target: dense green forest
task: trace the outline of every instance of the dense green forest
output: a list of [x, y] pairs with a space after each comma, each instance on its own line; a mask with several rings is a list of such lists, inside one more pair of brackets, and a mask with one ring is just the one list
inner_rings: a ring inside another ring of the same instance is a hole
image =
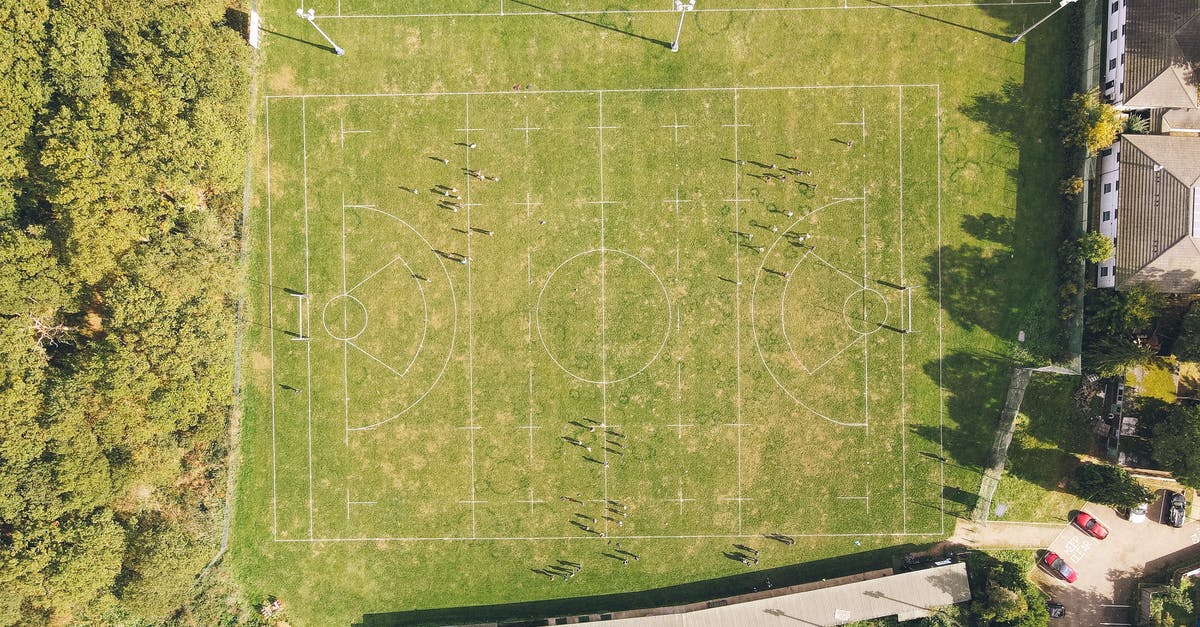
[[241, 190], [246, 161], [250, 55], [242, 38], [225, 24], [225, 2], [206, 0], [99, 2], [92, 0], [0, 0], [0, 207], [0, 625], [27, 624], [189, 622], [179, 608], [192, 596], [197, 574], [216, 553], [220, 538], [233, 375]]

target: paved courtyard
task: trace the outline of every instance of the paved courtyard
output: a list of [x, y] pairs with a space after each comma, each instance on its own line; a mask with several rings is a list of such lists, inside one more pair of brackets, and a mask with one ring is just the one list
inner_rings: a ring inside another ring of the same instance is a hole
[[1079, 574], [1075, 584], [1069, 584], [1037, 566], [1032, 578], [1057, 601], [1067, 607], [1067, 618], [1057, 624], [1086, 626], [1103, 625], [1134, 625], [1133, 596], [1137, 583], [1144, 573], [1178, 565], [1200, 556], [1200, 525], [1190, 518], [1183, 528], [1177, 529], [1161, 523], [1163, 502], [1161, 498], [1152, 504], [1144, 523], [1133, 524], [1108, 507], [1089, 504], [1083, 509], [1099, 518], [1111, 531], [1104, 541], [1096, 540], [1070, 524], [1064, 524], [1046, 547], [1062, 556]]

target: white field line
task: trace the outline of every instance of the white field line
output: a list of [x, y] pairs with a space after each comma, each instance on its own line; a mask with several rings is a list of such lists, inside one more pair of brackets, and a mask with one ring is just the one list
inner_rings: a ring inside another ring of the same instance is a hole
[[[302, 182], [304, 213], [305, 268], [305, 298], [299, 304], [303, 312], [304, 302], [311, 296], [310, 269], [309, 220], [308, 185], [306, 129], [306, 99], [301, 99], [302, 121], [302, 167], [303, 171]], [[307, 409], [307, 453], [309, 538], [313, 538], [313, 473], [312, 450], [312, 390], [311, 377], [312, 371], [311, 348], [312, 344], [311, 339], [306, 344], [306, 360], [307, 364], [306, 383]], [[303, 326], [299, 331], [303, 336]]]
[[402, 256], [397, 256], [364, 278], [354, 285], [344, 290], [344, 294], [349, 294], [378, 274], [382, 272], [398, 261], [402, 260]]
[[[304, 188], [303, 186], [305, 205], [305, 228], [306, 250], [306, 293], [310, 292], [310, 267], [309, 263], [310, 249], [308, 244], [309, 232], [308, 222], [307, 185], [307, 160], [306, 137], [306, 101], [302, 97], [302, 137], [304, 165]], [[940, 164], [941, 142], [941, 119], [940, 96], [940, 88], [938, 88], [937, 94], [938, 104], [937, 113], [938, 117], [937, 119], [938, 135], [937, 139], [938, 159], [938, 210], [939, 212], [938, 219], [939, 265], [939, 280], [941, 271], [940, 264], [941, 224], [940, 206], [941, 198], [940, 178], [941, 162]], [[313, 512], [312, 483], [313, 481], [312, 476], [313, 472], [311, 452], [311, 413], [312, 397], [311, 384], [308, 387], [309, 406], [308, 409], [309, 419], [308, 417], [309, 440], [308, 444], [309, 448], [309, 504], [310, 526], [310, 538], [313, 538]], [[738, 402], [737, 408], [738, 416], [738, 421], [737, 423], [739, 431], [739, 474], [740, 476], [740, 464], [741, 460], [740, 441], [741, 420], [740, 413], [741, 408], [740, 405], [740, 365], [737, 374], [739, 379]], [[602, 107], [603, 91], [598, 91], [592, 90], [588, 93], [595, 93], [600, 96], [601, 104], [600, 119], [601, 119], [599, 131], [602, 138], [604, 127]], [[942, 433], [944, 426], [944, 406], [939, 406], [939, 439], [942, 440]], [[275, 453], [274, 446], [275, 442], [274, 423], [274, 406], [272, 418], [273, 428], [272, 438], [273, 442], [273, 489], [275, 489]], [[739, 112], [735, 103], [735, 110], [734, 114], [735, 118], [735, 156], [738, 151], [737, 143], [738, 141], [738, 126], [744, 126], [736, 124], [740, 112]], [[605, 242], [604, 237], [604, 205], [608, 202], [603, 200], [604, 196], [602, 191], [601, 195], [602, 227], [601, 237], [602, 245], [602, 250]], [[942, 314], [939, 307], [939, 355], [943, 349], [942, 337], [943, 333], [942, 324]], [[268, 239], [268, 255], [269, 275], [273, 277], [273, 271], [270, 247], [272, 240], [269, 235]], [[473, 390], [472, 391], [472, 398], [469, 407], [471, 426], [469, 430], [472, 431], [472, 437], [475, 429], [473, 418]], [[468, 300], [468, 320], [470, 326], [472, 315], [470, 309], [470, 271], [468, 268], [468, 289], [469, 293]], [[472, 467], [472, 490], [473, 494], [471, 499], [472, 507], [474, 511], [474, 503], [480, 502], [475, 498], [474, 471]], [[735, 263], [737, 267], [737, 277], [740, 281], [740, 262], [739, 251], [735, 249]], [[308, 378], [311, 382], [311, 344], [307, 350], [308, 354], [309, 368]], [[748, 500], [741, 497], [741, 477], [739, 476], [739, 495], [738, 499], [728, 499], [730, 500], [739, 500], [739, 510], [741, 510], [741, 500]], [[872, 535], [870, 534], [815, 534], [818, 536], [830, 536], [845, 535], [849, 536], [856, 535]], [[907, 534], [907, 528], [903, 534], [876, 534], [885, 536], [904, 535], [911, 535], [920, 536], [929, 534]], [[940, 523], [944, 533], [945, 524], [944, 517], [945, 506], [943, 497], [942, 502], [943, 519]], [[735, 308], [740, 301], [740, 291], [735, 292]], [[269, 195], [270, 187], [269, 164], [268, 167], [268, 207], [270, 204], [270, 199]], [[740, 88], [731, 88], [730, 91], [733, 91], [735, 102], [737, 101], [737, 95]], [[275, 507], [275, 536], [278, 532], [277, 521], [277, 507]], [[600, 143], [601, 152], [599, 156], [602, 164], [603, 160], [603, 138]], [[740, 362], [740, 332], [737, 337], [738, 351], [738, 357]], [[606, 313], [602, 306], [602, 335], [604, 330], [603, 324]], [[270, 160], [269, 131], [268, 133], [267, 141], [268, 143], [268, 165]], [[602, 340], [602, 357], [604, 357], [606, 352], [606, 347]], [[942, 299], [940, 281], [939, 282], [939, 304]], [[605, 279], [603, 269], [602, 271], [602, 298], [603, 296], [603, 283]], [[345, 245], [344, 238], [345, 234], [343, 229], [343, 263], [344, 261], [344, 249]], [[273, 383], [275, 375], [273, 363], [271, 376]], [[902, 252], [901, 258], [902, 276], [903, 274], [903, 267], [904, 261]], [[740, 183], [735, 178], [735, 193]], [[692, 536], [654, 536], [657, 537], [694, 537]], [[270, 233], [270, 215], [268, 218], [268, 236]], [[469, 236], [468, 239], [468, 257], [471, 251], [470, 247]], [[272, 402], [274, 402], [275, 390], [272, 388]], [[652, 91], [650, 90], [618, 90], [621, 91]], [[712, 536], [715, 537], [746, 537], [744, 536]], [[345, 289], [346, 278], [344, 274], [343, 279], [343, 286]], [[272, 349], [272, 356], [274, 352], [273, 347], [273, 335], [271, 339]], [[901, 105], [901, 133], [902, 131], [902, 103]], [[603, 178], [603, 166], [601, 166], [601, 181]], [[469, 353], [469, 370], [471, 366], [471, 356]], [[479, 537], [473, 528], [473, 537]], [[468, 209], [468, 225], [470, 224], [469, 207]], [[740, 198], [735, 198], [735, 203], [741, 202]], [[944, 452], [944, 440], [940, 443]], [[944, 478], [944, 465], [941, 469], [942, 475]], [[273, 502], [277, 503], [277, 491]], [[941, 380], [943, 375], [939, 371], [939, 380]], [[469, 115], [469, 97], [467, 98], [468, 104], [468, 117]], [[741, 531], [741, 520], [739, 520], [739, 531]], [[864, 195], [862, 199], [865, 206], [865, 189]], [[902, 170], [902, 161], [903, 155], [901, 154], [901, 172]], [[606, 366], [602, 366], [602, 371], [606, 371]], [[473, 382], [469, 382], [469, 386], [473, 388]], [[473, 346], [473, 342], [469, 342], [469, 347]], [[270, 97], [268, 97], [268, 101], [267, 106], [269, 110], [269, 101]], [[469, 120], [466, 128], [470, 129]], [[864, 272], [864, 285], [866, 274], [865, 269]], [[467, 185], [469, 190], [470, 183], [468, 180]], [[901, 188], [901, 204], [903, 190]], [[273, 302], [273, 298], [269, 297], [269, 301]], [[905, 85], [900, 85], [901, 91]], [[864, 232], [867, 226], [864, 222]], [[602, 268], [604, 263], [602, 255]], [[866, 260], [864, 257], [864, 265], [866, 265]], [[741, 518], [741, 512], [739, 511], [739, 518]], [[734, 225], [740, 227], [740, 223]], [[941, 364], [939, 364], [939, 370], [941, 370]], [[794, 535], [805, 535], [803, 534], [791, 534]], [[606, 497], [607, 495], [607, 484], [606, 486]], [[267, 122], [269, 128], [269, 118]], [[844, 199], [848, 201], [854, 199]], [[903, 442], [901, 446], [906, 446]], [[901, 153], [903, 148], [901, 144]], [[903, 228], [903, 224], [901, 224], [901, 229]], [[904, 234], [901, 233], [901, 239]], [[500, 93], [508, 93], [506, 92], [497, 92]], [[468, 154], [468, 162], [469, 160], [469, 152]], [[904, 358], [902, 354], [902, 362]], [[471, 374], [469, 371], [469, 379]], [[903, 180], [900, 184], [903, 185]], [[472, 462], [474, 466], [474, 460]], [[906, 481], [906, 479], [901, 480]]]
[[269, 100], [264, 107], [266, 147], [266, 208], [267, 230], [268, 300], [268, 324], [269, 350], [271, 363], [270, 376], [271, 436], [272, 521], [272, 534], [274, 539], [278, 539], [277, 454], [276, 431], [276, 393], [277, 384], [275, 374], [276, 365], [275, 354], [274, 309], [274, 287], [273, 266], [271, 184], [271, 153], [269, 119]]
[[[1042, 0], [1015, 2], [974, 3], [970, 2], [897, 5], [860, 5], [850, 6], [847, 0], [843, 0], [843, 4], [836, 6], [789, 7], [723, 7], [697, 8], [693, 11], [708, 13], [784, 13], [831, 10], [961, 8], [993, 6], [1049, 5], [1053, 0]], [[453, 12], [431, 13], [377, 14], [341, 14], [322, 16], [328, 19], [439, 18], [549, 16], [592, 16], [608, 14], [612, 11], [596, 10], [574, 11], [532, 11], [504, 12], [502, 2], [500, 10], [495, 12]], [[621, 12], [629, 14], [662, 14], [677, 13], [674, 9], [628, 9]]]
[[[735, 237], [735, 297], [734, 302], [736, 367], [736, 388], [735, 413], [737, 436], [736, 452], [737, 456], [737, 487], [738, 533], [743, 531], [742, 454], [742, 422], [741, 407], [742, 403], [741, 360], [741, 320], [740, 297], [741, 278], [740, 267], [740, 240]], [[734, 161], [740, 160], [739, 133], [740, 129], [739, 114], [739, 92], [736, 88], [733, 92], [733, 105]], [[734, 231], [740, 231], [740, 172], [735, 164], [734, 173], [735, 200], [734, 215]]]
[[[604, 542], [611, 540], [644, 540], [661, 539], [678, 540], [701, 539], [742, 539], [763, 538], [761, 533], [747, 534], [695, 534], [673, 535], [624, 535], [603, 537], [591, 535], [549, 536], [494, 536], [462, 537], [450, 536], [404, 537], [400, 536], [304, 538], [274, 540], [281, 543], [334, 542], [372, 542], [395, 541], [415, 542], [438, 541], [444, 542], [477, 541], [581, 541]], [[795, 533], [781, 533], [792, 538], [938, 538], [941, 534], [933, 533], [851, 533], [829, 534]]]
[[[521, 92], [521, 94], [548, 95], [592, 95], [600, 93], [648, 93], [762, 91], [816, 90], [833, 89], [894, 89], [902, 86], [909, 88], [919, 87], [934, 88], [940, 85], [933, 83], [892, 83], [888, 84], [840, 84], [818, 85], [772, 86], [702, 87], [601, 89], [542, 90], [532, 90]], [[378, 98], [401, 97], [466, 96], [489, 96], [494, 95], [513, 96], [518, 94], [511, 91], [496, 91], [455, 91], [409, 92], [347, 93], [284, 94], [264, 96], [268, 99], [322, 98]]]
[[[348, 340], [343, 340], [343, 380], [344, 430], [344, 442], [347, 449], [349, 441], [349, 403], [350, 399], [348, 383]], [[347, 282], [347, 263], [346, 259], [345, 222], [345, 196], [343, 191], [341, 207], [341, 240], [342, 290], [343, 296], [348, 295]], [[343, 337], [348, 337], [348, 298], [343, 297]]]
[[672, 128], [673, 130], [674, 144], [677, 145], [679, 138], [679, 133], [678, 132], [680, 128], [688, 128], [690, 125], [680, 125], [678, 121], [678, 115], [676, 111], [673, 118], [674, 120], [672, 125], [662, 125], [662, 128]]
[[[472, 209], [471, 196], [471, 177], [468, 173], [465, 177], [465, 203], [467, 265], [467, 311], [468, 333], [468, 400], [470, 467], [471, 499], [470, 497], [472, 537], [477, 536], [477, 515], [475, 439], [473, 363], [473, 323], [472, 300], [472, 280], [471, 213]], [[471, 154], [470, 141], [470, 98], [468, 94], [465, 98], [465, 119], [464, 130], [466, 134], [464, 143], [469, 145], [464, 148], [466, 169], [470, 170], [470, 158]]]
[[[864, 337], [863, 345], [864, 355], [864, 421], [865, 435], [869, 437], [870, 422], [869, 379], [869, 349], [870, 341]], [[869, 248], [867, 242], [868, 233], [866, 188], [864, 185], [862, 194], [863, 208], [863, 227], [862, 231], [863, 243], [863, 264], [862, 287], [866, 289], [868, 281], [868, 260]], [[864, 296], [862, 311], [862, 318], [866, 320], [866, 300]]]
[[[944, 439], [944, 411], [945, 397], [943, 380], [944, 358], [943, 331], [942, 274], [942, 252], [941, 169], [941, 148], [942, 136], [941, 121], [940, 84], [936, 90], [936, 129], [937, 163], [936, 167], [937, 177], [937, 237], [938, 259], [937, 269], [938, 275], [938, 326], [939, 366], [938, 371], [939, 393], [939, 456], [945, 458]], [[945, 534], [945, 502], [944, 491], [940, 491], [941, 495], [941, 507], [942, 511], [940, 532]], [[940, 463], [940, 485], [945, 485], [945, 463]]]
[[[907, 467], [908, 463], [906, 441], [906, 411], [905, 407], [906, 399], [906, 333], [900, 333], [900, 405], [902, 454], [901, 459], [902, 489], [902, 529], [907, 533]], [[904, 225], [904, 202], [903, 191], [904, 187], [903, 150], [904, 146], [903, 133], [903, 86], [898, 91], [899, 112], [898, 117], [899, 151], [899, 224], [898, 228], [900, 253], [899, 262], [900, 286], [906, 286], [905, 272]], [[904, 322], [902, 317], [898, 325]], [[909, 314], [911, 315], [911, 302]]]
[[[606, 264], [605, 235], [606, 205], [604, 185], [604, 132], [605, 126], [603, 112], [603, 92], [598, 93], [598, 105], [599, 117], [598, 126], [599, 140], [598, 144], [599, 176], [600, 236], [600, 343], [601, 361], [600, 384], [602, 395], [602, 409], [601, 420], [605, 439], [609, 428], [607, 418], [607, 376], [606, 359], [607, 355], [606, 344]], [[608, 501], [608, 445], [603, 446], [603, 464], [602, 468], [603, 482], [603, 499]], [[604, 518], [605, 535], [609, 533], [608, 519]]]

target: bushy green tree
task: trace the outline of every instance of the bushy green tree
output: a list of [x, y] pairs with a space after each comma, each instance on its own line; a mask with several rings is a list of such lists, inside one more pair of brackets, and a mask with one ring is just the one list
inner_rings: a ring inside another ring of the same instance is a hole
[[1154, 426], [1151, 439], [1152, 455], [1155, 461], [1171, 472], [1181, 484], [1195, 488], [1200, 488], [1200, 408], [1177, 405], [1170, 405]]
[[1073, 476], [1072, 487], [1075, 494], [1090, 501], [1118, 508], [1129, 508], [1153, 500], [1153, 491], [1141, 484], [1126, 469], [1104, 464], [1084, 463], [1076, 468]]
[[1181, 360], [1188, 361], [1200, 361], [1200, 306], [1193, 305], [1184, 317], [1179, 334], [1172, 348], [1172, 352]]
[[1062, 127], [1064, 142], [1069, 145], [1084, 148], [1090, 156], [1110, 146], [1115, 142], [1122, 128], [1122, 123], [1119, 111], [1111, 105], [1101, 101], [1098, 90], [1092, 90], [1086, 93], [1074, 94], [1067, 102]]
[[996, 558], [984, 553], [973, 555], [968, 565], [972, 573], [972, 592], [974, 598], [969, 607], [970, 619], [967, 624], [991, 625], [1009, 627], [1045, 627], [1049, 620], [1045, 607], [1047, 596], [1026, 577], [1027, 566]]
[[1115, 250], [1113, 240], [1095, 231], [1089, 231], [1073, 242], [1067, 242], [1064, 246], [1067, 257], [1076, 261], [1085, 261], [1091, 263], [1098, 263], [1112, 257]]
[[1141, 366], [1164, 365], [1165, 361], [1151, 346], [1122, 336], [1107, 336], [1088, 343], [1084, 353], [1084, 367], [1105, 377], [1122, 376], [1129, 369]]
[[[212, 551], [213, 521], [198, 505], [218, 473], [231, 390], [235, 229], [247, 137], [248, 59], [245, 43], [223, 24], [225, 1], [185, 0], [169, 3], [96, 3], [89, 0], [25, 0], [0, 4], [0, 226], [0, 624], [101, 624], [118, 615], [157, 621], [188, 600], [183, 591]], [[147, 527], [145, 520], [172, 521]]]
[[123, 606], [144, 620], [154, 622], [162, 621], [186, 599], [195, 580], [195, 576], [215, 550], [215, 546], [199, 541], [190, 530], [162, 519], [141, 524], [132, 533], [115, 593]]

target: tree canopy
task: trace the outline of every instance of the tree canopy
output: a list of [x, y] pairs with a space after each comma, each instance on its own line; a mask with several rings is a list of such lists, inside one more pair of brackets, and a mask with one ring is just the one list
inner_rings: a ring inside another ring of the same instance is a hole
[[1200, 449], [1200, 408], [1177, 405], [1171, 405], [1166, 407], [1154, 425], [1151, 438], [1152, 454], [1155, 461], [1171, 472], [1181, 484], [1195, 488], [1200, 488], [1200, 457], [1197, 453]]
[[[215, 549], [224, 430], [231, 401], [233, 318], [231, 314], [240, 184], [246, 155], [249, 57], [239, 36], [224, 25], [225, 3], [214, 0], [186, 0], [170, 3], [96, 3], [83, 0], [27, 0], [0, 7], [0, 169], [0, 512], [0, 625], [51, 622], [112, 622], [117, 615], [153, 622], [167, 617], [181, 601], [180, 582], [189, 582]], [[206, 475], [200, 486], [180, 478]]]
[[1110, 146], [1115, 142], [1123, 126], [1119, 110], [1109, 104], [1102, 102], [1096, 89], [1085, 93], [1074, 94], [1067, 102], [1062, 128], [1065, 143], [1085, 149], [1090, 156]]
[[1130, 508], [1139, 504], [1153, 501], [1154, 492], [1140, 483], [1125, 469], [1105, 464], [1084, 463], [1076, 468], [1073, 480], [1074, 493], [1092, 502], [1119, 508]]

